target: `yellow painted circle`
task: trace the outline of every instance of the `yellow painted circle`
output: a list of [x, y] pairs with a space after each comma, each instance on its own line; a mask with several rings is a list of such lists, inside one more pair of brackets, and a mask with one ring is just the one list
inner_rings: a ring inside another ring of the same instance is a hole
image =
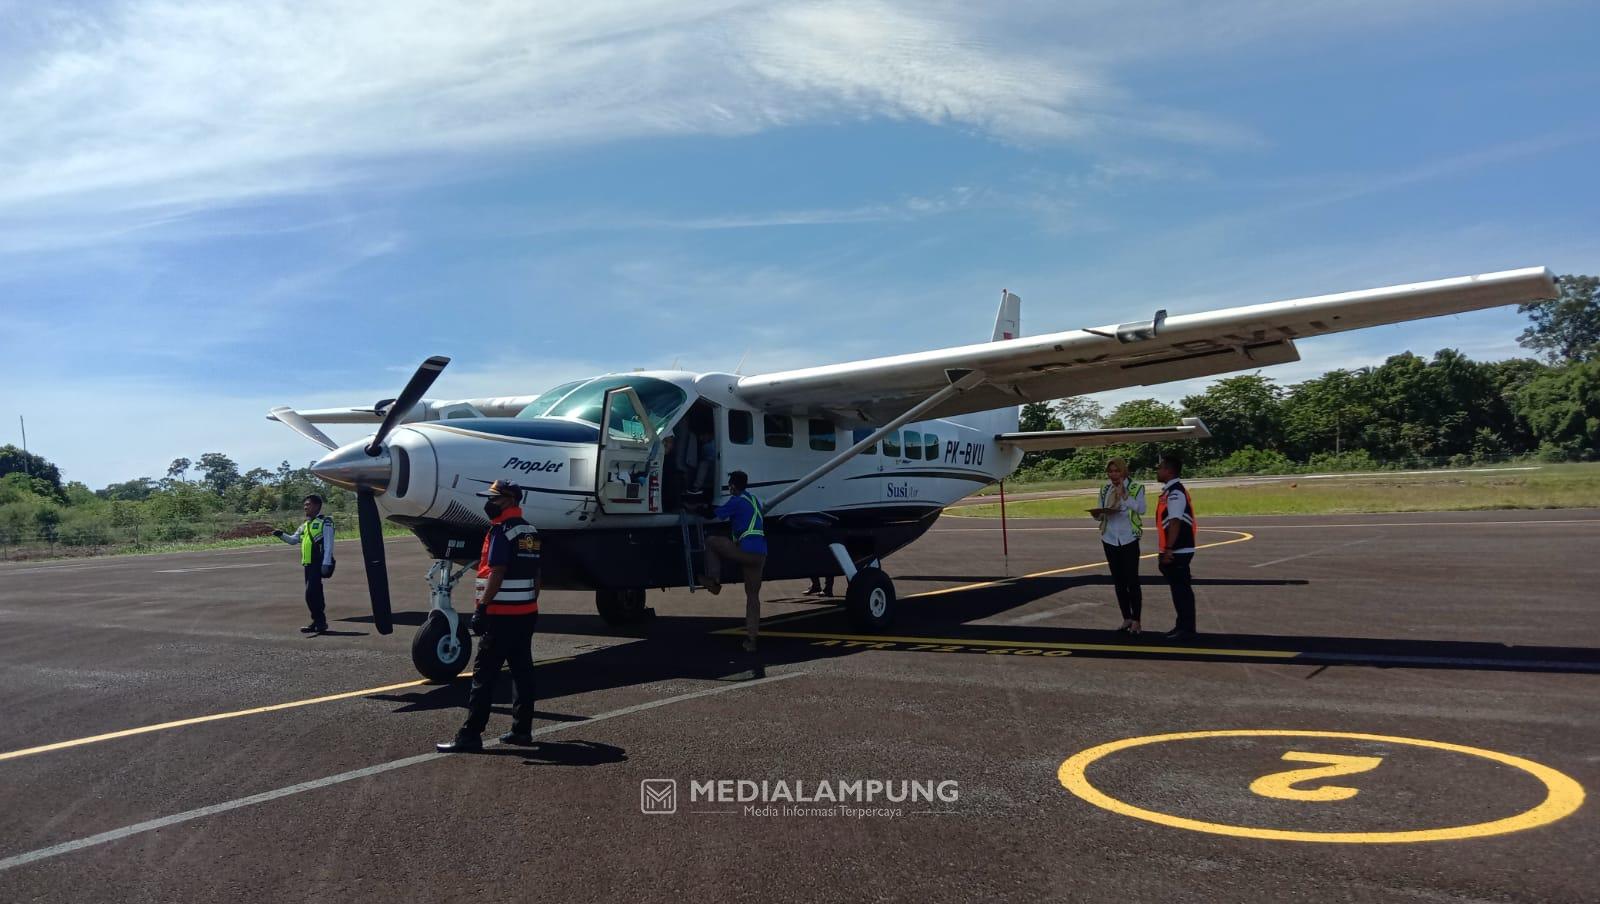
[[[1067, 790], [1094, 805], [1125, 816], [1174, 827], [1227, 836], [1285, 841], [1340, 843], [1397, 843], [1456, 840], [1516, 832], [1555, 822], [1578, 810], [1586, 795], [1580, 784], [1562, 772], [1526, 759], [1486, 749], [1429, 740], [1359, 733], [1329, 731], [1244, 729], [1183, 732], [1130, 738], [1107, 743], [1079, 752], [1061, 763], [1057, 778]], [[1134, 806], [1105, 794], [1090, 784], [1085, 774], [1089, 765], [1111, 754], [1149, 744], [1221, 737], [1321, 737], [1383, 742], [1448, 751], [1483, 758], [1524, 771], [1541, 781], [1547, 790], [1546, 798], [1534, 808], [1502, 819], [1473, 824], [1432, 829], [1378, 832], [1318, 832], [1237, 826], [1179, 817]]]

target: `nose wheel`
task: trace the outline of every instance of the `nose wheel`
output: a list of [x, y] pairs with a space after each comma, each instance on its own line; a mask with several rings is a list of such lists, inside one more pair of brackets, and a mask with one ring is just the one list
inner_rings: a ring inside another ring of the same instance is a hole
[[472, 641], [464, 620], [457, 620], [454, 633], [450, 629], [449, 621], [441, 612], [432, 612], [413, 638], [412, 657], [414, 665], [420, 674], [435, 681], [447, 681], [459, 675], [471, 659]]

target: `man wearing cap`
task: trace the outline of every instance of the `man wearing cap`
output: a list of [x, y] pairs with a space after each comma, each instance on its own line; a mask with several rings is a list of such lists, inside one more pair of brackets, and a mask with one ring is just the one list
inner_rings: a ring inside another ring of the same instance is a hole
[[482, 749], [481, 735], [487, 724], [502, 663], [509, 665], [515, 690], [512, 729], [498, 739], [503, 743], [523, 745], [532, 744], [531, 725], [534, 714], [534, 680], [531, 644], [538, 611], [537, 601], [540, 582], [540, 540], [534, 527], [522, 518], [520, 486], [498, 479], [486, 491], [476, 494], [487, 499], [483, 509], [492, 522], [485, 538], [477, 572], [477, 604], [470, 623], [473, 633], [481, 635], [468, 703], [468, 716], [453, 740], [435, 745], [440, 752], [475, 752]]
[[300, 546], [305, 585], [305, 602], [311, 616], [311, 623], [300, 629], [302, 633], [319, 634], [327, 631], [323, 579], [331, 577], [334, 569], [334, 526], [332, 520], [322, 513], [323, 501], [321, 495], [311, 494], [303, 498], [303, 510], [306, 520], [301, 527], [292, 534], [276, 529], [272, 534], [287, 545]]

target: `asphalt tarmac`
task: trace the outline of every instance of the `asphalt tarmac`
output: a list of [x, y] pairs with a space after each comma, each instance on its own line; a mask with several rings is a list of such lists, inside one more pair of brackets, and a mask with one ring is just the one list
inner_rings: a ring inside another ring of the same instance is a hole
[[[305, 637], [297, 562], [285, 547], [0, 566], [0, 902], [589, 900], [1600, 901], [1600, 816], [1585, 794], [1600, 786], [1599, 510], [1204, 519], [1194, 567], [1202, 636], [1170, 643], [1171, 602], [1151, 559], [1144, 562], [1145, 635], [1112, 633], [1120, 621], [1092, 524], [1013, 520], [1005, 559], [997, 522], [946, 516], [925, 539], [886, 562], [902, 600], [898, 622], [886, 636], [860, 635], [837, 608], [800, 596], [801, 583], [768, 584], [761, 659], [737, 650], [740, 593], [651, 592], [658, 617], [633, 633], [607, 630], [585, 594], [548, 593], [538, 631], [539, 744], [469, 756], [431, 756], [462, 720], [466, 683], [427, 685], [412, 672], [408, 645], [426, 607], [425, 556], [409, 538], [388, 546], [399, 626], [388, 638], [372, 631], [355, 547], [328, 590], [333, 634]], [[508, 727], [509, 688], [503, 686], [489, 737]]]

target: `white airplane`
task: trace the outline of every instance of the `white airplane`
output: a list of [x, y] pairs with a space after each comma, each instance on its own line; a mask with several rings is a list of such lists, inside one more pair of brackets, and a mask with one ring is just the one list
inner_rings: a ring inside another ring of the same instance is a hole
[[[1209, 436], [1196, 418], [1169, 427], [1018, 432], [1020, 404], [1247, 370], [1299, 360], [1295, 339], [1553, 297], [1556, 283], [1547, 268], [1533, 268], [1175, 316], [1023, 338], [1018, 296], [1004, 291], [990, 342], [761, 375], [656, 371], [604, 375], [567, 383], [537, 395], [436, 402], [422, 397], [449, 359], [429, 358], [397, 398], [366, 408], [313, 410], [273, 409], [271, 416], [332, 451], [311, 468], [321, 480], [357, 491], [362, 545], [376, 628], [387, 635], [392, 627], [380, 516], [412, 529], [436, 561], [428, 573], [432, 610], [413, 640], [413, 662], [423, 676], [443, 680], [459, 674], [471, 657], [471, 639], [451, 600], [453, 586], [478, 556], [487, 522], [475, 493], [501, 478], [525, 487], [524, 513], [543, 538], [543, 587], [595, 591], [599, 614], [612, 626], [644, 618], [646, 588], [693, 587], [706, 530], [726, 530], [694, 513], [725, 498], [726, 474], [744, 470], [764, 508], [770, 551], [764, 576], [776, 580], [842, 573], [847, 579], [846, 607], [861, 627], [881, 630], [894, 616], [895, 590], [880, 562], [927, 531], [946, 506], [1012, 473], [1026, 451]], [[381, 423], [368, 439], [338, 446], [313, 423]]]

